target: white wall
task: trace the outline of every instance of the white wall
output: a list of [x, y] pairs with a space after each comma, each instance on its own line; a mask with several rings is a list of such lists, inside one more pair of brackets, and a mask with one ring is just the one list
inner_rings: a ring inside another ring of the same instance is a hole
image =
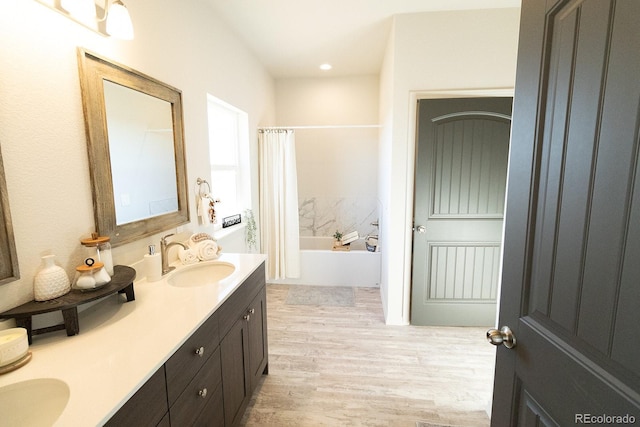
[[[378, 219], [379, 210], [377, 172], [378, 162], [378, 128], [362, 128], [296, 129], [296, 149], [301, 235], [332, 236], [337, 229], [342, 232], [359, 231], [362, 235], [377, 233], [377, 229], [369, 224]], [[379, 81], [377, 76], [363, 76], [284, 79], [276, 81], [276, 101], [277, 121], [279, 126], [335, 126], [376, 125], [378, 118], [378, 101]]]
[[409, 318], [413, 200], [413, 180], [415, 140], [415, 103], [418, 97], [438, 96], [492, 89], [510, 89], [514, 88], [519, 22], [519, 9], [482, 10], [426, 13], [396, 16], [381, 73], [380, 121], [382, 125], [380, 145], [380, 199], [382, 203], [381, 241], [384, 246], [381, 291], [387, 324], [408, 324]]
[[[213, 13], [205, 0], [194, 0], [178, 3], [168, 0], [138, 0], [126, 2], [135, 27], [135, 40], [120, 41], [100, 36], [32, 0], [4, 0], [0, 17], [0, 146], [3, 157], [21, 278], [17, 281], [0, 286], [0, 312], [31, 300], [33, 296], [33, 278], [38, 269], [41, 255], [52, 253], [71, 277], [81, 261], [80, 239], [94, 230], [92, 201], [76, 53], [76, 47], [81, 46], [156, 78], [182, 90], [183, 98], [191, 222], [184, 232], [198, 229], [193, 196], [196, 177], [209, 177], [207, 130], [206, 93], [211, 94], [247, 112], [249, 116], [250, 141], [256, 141], [255, 128], [275, 121], [274, 81], [257, 60]], [[160, 244], [158, 235], [114, 249], [114, 261], [118, 264], [130, 264], [141, 258], [148, 244]], [[253, 207], [257, 213], [257, 167], [253, 167], [252, 181], [254, 190]], [[257, 147], [252, 146], [252, 164], [257, 165]], [[239, 247], [237, 235], [230, 246]]]
[[278, 126], [340, 125], [369, 125], [378, 123], [378, 89], [379, 81], [378, 76], [371, 75], [340, 77], [331, 77], [329, 71], [327, 77], [317, 78], [300, 78], [280, 79], [276, 80], [276, 115]]
[[[390, 227], [386, 224], [391, 218], [390, 212], [391, 182], [391, 162], [393, 150], [392, 138], [393, 126], [393, 99], [395, 67], [395, 29], [396, 23], [394, 19], [385, 52], [385, 56], [381, 68], [380, 77], [379, 121], [381, 126], [379, 144], [379, 173], [378, 177], [379, 193], [379, 198], [381, 206], [379, 226], [379, 243], [388, 249], [391, 243], [398, 244], [387, 239]], [[390, 307], [395, 308], [392, 313], [402, 310], [402, 293], [390, 291], [390, 273], [389, 262], [392, 258], [391, 254], [382, 252], [380, 289], [382, 305], [386, 321], [391, 324], [389, 313]], [[394, 298], [397, 294], [400, 298], [396, 301], [389, 301], [389, 297]], [[402, 321], [395, 320], [394, 324], [402, 324]]]

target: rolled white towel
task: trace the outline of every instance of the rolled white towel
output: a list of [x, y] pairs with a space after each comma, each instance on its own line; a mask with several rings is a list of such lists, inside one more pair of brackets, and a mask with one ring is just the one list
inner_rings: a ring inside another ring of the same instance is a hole
[[205, 240], [196, 244], [194, 249], [198, 257], [201, 261], [205, 261], [214, 260], [218, 258], [220, 252], [220, 248], [215, 241], [209, 240]]
[[188, 241], [188, 245], [193, 248], [197, 246], [198, 243], [206, 240], [210, 240], [215, 242], [216, 240], [214, 237], [207, 233], [201, 232], [202, 233], [198, 233], [191, 235]]
[[186, 265], [193, 264], [199, 262], [199, 259], [197, 254], [195, 250], [191, 248], [187, 249], [180, 247], [179, 246], [178, 251], [178, 256], [182, 264]]

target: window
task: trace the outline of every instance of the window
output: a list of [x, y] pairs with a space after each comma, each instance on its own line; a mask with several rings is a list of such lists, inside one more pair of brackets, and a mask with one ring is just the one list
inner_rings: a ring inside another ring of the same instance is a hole
[[249, 147], [248, 136], [248, 117], [246, 113], [208, 94], [207, 98], [208, 106], [209, 144], [211, 175], [211, 190], [213, 198], [221, 201], [216, 204], [217, 222], [216, 227], [220, 227], [224, 217], [240, 213], [245, 209], [250, 207]]

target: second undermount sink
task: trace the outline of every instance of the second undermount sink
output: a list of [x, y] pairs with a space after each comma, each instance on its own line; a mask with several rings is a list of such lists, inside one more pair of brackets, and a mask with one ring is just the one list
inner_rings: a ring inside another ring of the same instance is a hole
[[167, 280], [170, 285], [178, 287], [197, 287], [207, 285], [215, 284], [232, 274], [235, 270], [235, 266], [231, 263], [220, 261], [207, 261], [209, 262], [198, 263], [183, 267], [175, 271], [169, 276]]
[[0, 388], [0, 426], [49, 426], [54, 424], [64, 410], [69, 400], [70, 392], [68, 385], [61, 380], [50, 378], [39, 378], [7, 385]]

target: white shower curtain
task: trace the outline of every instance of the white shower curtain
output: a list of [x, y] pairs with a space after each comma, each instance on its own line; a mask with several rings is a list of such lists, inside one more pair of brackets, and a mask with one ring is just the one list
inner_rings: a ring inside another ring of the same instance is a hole
[[260, 230], [262, 250], [268, 257], [266, 264], [267, 278], [273, 279], [296, 278], [300, 277], [300, 261], [298, 205], [296, 159], [295, 152], [295, 136], [293, 130], [273, 129], [260, 129], [258, 133], [259, 141], [260, 171]]

